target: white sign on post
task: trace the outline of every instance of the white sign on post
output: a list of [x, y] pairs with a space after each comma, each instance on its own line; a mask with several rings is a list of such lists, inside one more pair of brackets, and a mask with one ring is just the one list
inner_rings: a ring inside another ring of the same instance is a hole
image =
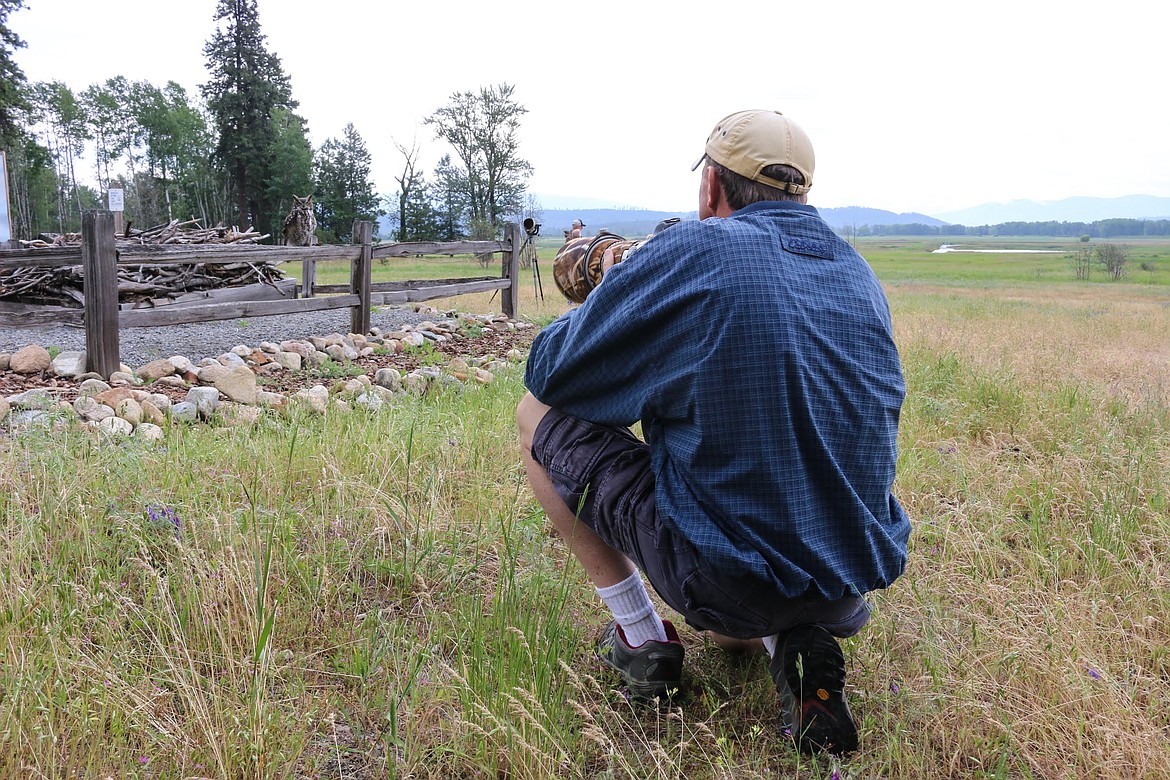
[[108, 207], [111, 212], [120, 212], [124, 211], [124, 189], [108, 189]]
[[6, 153], [0, 150], [0, 248], [5, 248], [6, 243], [12, 239], [11, 231], [6, 163]]

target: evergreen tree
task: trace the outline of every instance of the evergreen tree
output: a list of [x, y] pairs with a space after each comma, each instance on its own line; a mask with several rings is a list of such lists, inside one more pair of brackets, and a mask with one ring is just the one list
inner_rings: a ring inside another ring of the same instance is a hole
[[444, 155], [437, 164], [434, 172], [438, 189], [432, 193], [430, 200], [435, 206], [441, 227], [440, 240], [447, 241], [459, 240], [467, 237], [466, 218], [468, 207], [465, 184], [466, 179], [452, 161], [450, 155]]
[[312, 147], [308, 139], [304, 118], [287, 109], [275, 109], [271, 118], [274, 130], [272, 174], [268, 183], [268, 197], [276, 207], [276, 214], [283, 219], [293, 205], [293, 196], [306, 197], [314, 191]]
[[240, 227], [252, 226], [269, 233], [277, 233], [281, 217], [270, 186], [273, 176], [273, 147], [277, 134], [272, 118], [275, 109], [295, 109], [298, 105], [292, 98], [290, 83], [277, 56], [268, 51], [259, 21], [256, 0], [219, 0], [214, 19], [219, 27], [203, 48], [211, 80], [201, 88], [219, 136], [216, 157], [226, 174], [234, 196]]
[[380, 200], [370, 179], [371, 157], [363, 140], [351, 123], [345, 127], [342, 140], [328, 139], [319, 149], [315, 163], [317, 187], [316, 208], [319, 234], [325, 242], [347, 243], [352, 239], [352, 222], [357, 219], [373, 221], [377, 236], [377, 218], [385, 213], [380, 207]]
[[15, 146], [24, 134], [20, 116], [31, 109], [26, 96], [27, 79], [12, 57], [16, 49], [23, 48], [25, 44], [7, 25], [7, 19], [10, 14], [23, 7], [24, 0], [0, 0], [0, 149], [8, 150]]

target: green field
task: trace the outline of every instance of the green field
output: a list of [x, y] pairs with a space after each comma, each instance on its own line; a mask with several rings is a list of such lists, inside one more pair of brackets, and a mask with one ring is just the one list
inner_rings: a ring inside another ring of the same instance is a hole
[[[845, 642], [850, 700], [861, 729], [861, 750], [844, 762], [797, 757], [779, 734], [776, 698], [761, 659], [731, 657], [687, 629], [686, 698], [662, 710], [630, 706], [591, 651], [606, 618], [580, 567], [569, 560], [528, 491], [515, 438], [513, 410], [523, 391], [520, 367], [505, 370], [492, 385], [409, 398], [386, 412], [266, 419], [254, 427], [177, 427], [160, 447], [102, 443], [64, 424], [49, 433], [0, 434], [0, 647], [0, 777], [77, 778], [776, 778], [1165, 779], [1170, 773], [1170, 245], [1132, 240], [1130, 273], [1117, 283], [1097, 271], [1081, 282], [1063, 255], [932, 255], [937, 243], [877, 238], [859, 245], [887, 286], [907, 382], [896, 490], [916, 525], [906, 574], [888, 590], [873, 594], [874, 618], [861, 635]], [[521, 280], [521, 316], [542, 320], [567, 309], [552, 283], [551, 252], [541, 260], [546, 301], [535, 300], [530, 271]], [[399, 279], [483, 274], [475, 262], [422, 260], [374, 271]], [[485, 293], [433, 303], [478, 313], [499, 309]]]

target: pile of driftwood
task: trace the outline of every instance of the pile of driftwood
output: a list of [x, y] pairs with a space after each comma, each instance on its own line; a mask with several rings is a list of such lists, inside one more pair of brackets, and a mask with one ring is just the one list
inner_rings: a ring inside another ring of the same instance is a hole
[[[273, 285], [286, 278], [275, 262], [259, 260], [252, 262], [118, 265], [119, 303], [134, 303], [176, 298], [186, 294], [259, 283]], [[78, 265], [47, 268], [34, 267], [0, 268], [0, 300], [29, 304], [77, 307], [84, 305], [82, 267]], [[221, 226], [205, 229], [195, 220], [182, 222], [176, 221], [138, 232], [129, 229], [115, 238], [119, 249], [147, 245], [226, 244], [257, 243], [269, 236], [255, 231], [242, 231]], [[81, 246], [81, 234], [43, 234], [36, 240], [19, 242], [28, 249]]]
[[[123, 234], [116, 236], [118, 246], [129, 245], [202, 244], [257, 243], [270, 236], [254, 230], [242, 231], [235, 227], [229, 228], [221, 225], [211, 228], [203, 228], [198, 219], [181, 222], [176, 220], [144, 230], [135, 230], [128, 224]], [[37, 239], [19, 241], [23, 248], [39, 248], [79, 246], [81, 242], [81, 233], [49, 234], [42, 233]]]

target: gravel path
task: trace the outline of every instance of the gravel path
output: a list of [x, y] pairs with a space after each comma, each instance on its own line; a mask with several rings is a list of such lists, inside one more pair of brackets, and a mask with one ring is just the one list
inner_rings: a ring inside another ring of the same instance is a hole
[[[205, 357], [215, 357], [239, 344], [256, 347], [263, 341], [277, 342], [349, 332], [351, 315], [347, 308], [294, 314], [157, 327], [123, 328], [120, 332], [121, 362], [135, 368], [156, 359], [182, 355], [195, 362]], [[52, 325], [0, 329], [0, 352], [12, 352], [31, 344], [68, 351], [82, 351], [86, 348], [84, 328]], [[371, 314], [371, 326], [386, 331], [426, 321], [438, 322], [444, 319], [443, 313], [418, 314], [409, 307], [381, 306]]]

